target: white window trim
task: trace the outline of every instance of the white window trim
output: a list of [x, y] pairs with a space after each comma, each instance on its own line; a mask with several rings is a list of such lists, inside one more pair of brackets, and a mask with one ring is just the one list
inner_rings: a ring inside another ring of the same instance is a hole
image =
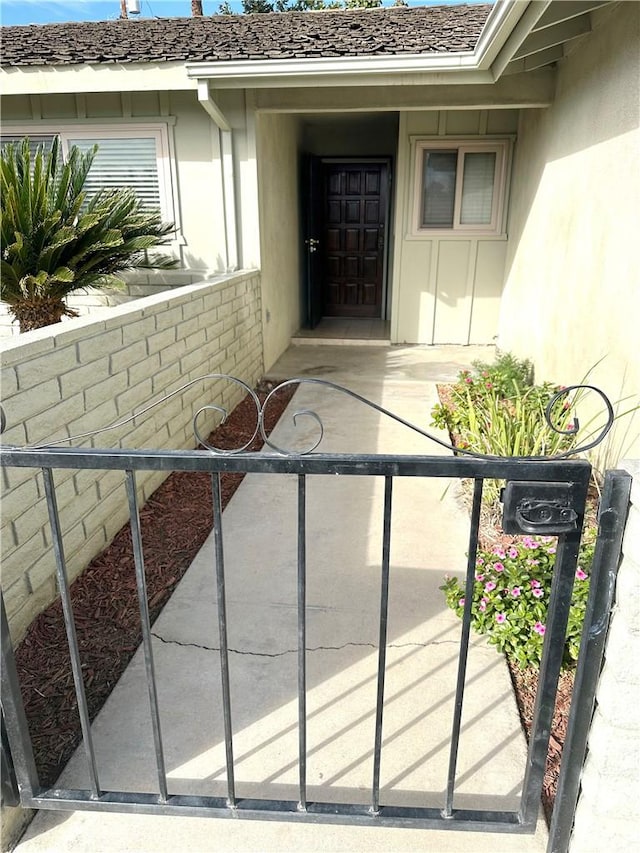
[[170, 244], [177, 248], [184, 243], [179, 215], [179, 210], [173, 138], [173, 122], [166, 121], [149, 123], [129, 122], [107, 122], [96, 123], [76, 120], [67, 122], [22, 124], [3, 123], [3, 131], [6, 136], [55, 135], [60, 137], [63, 154], [66, 158], [69, 148], [69, 138], [78, 137], [87, 139], [114, 138], [124, 138], [138, 136], [155, 139], [160, 199], [160, 208], [162, 220], [175, 223], [175, 235]]
[[[411, 236], [427, 239], [438, 238], [467, 238], [476, 236], [505, 237], [506, 228], [505, 203], [512, 143], [512, 138], [485, 137], [465, 138], [444, 138], [440, 136], [412, 138], [416, 150], [412, 159], [414, 165], [413, 188], [413, 199], [411, 221]], [[455, 149], [458, 153], [453, 227], [448, 228], [430, 228], [422, 225], [422, 187], [425, 151]], [[462, 194], [464, 154], [478, 152], [494, 152], [496, 156], [491, 222], [487, 224], [464, 224], [460, 222]]]

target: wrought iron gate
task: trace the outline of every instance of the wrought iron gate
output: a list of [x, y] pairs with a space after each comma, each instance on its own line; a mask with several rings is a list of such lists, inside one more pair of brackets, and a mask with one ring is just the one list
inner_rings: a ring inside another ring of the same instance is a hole
[[[511, 832], [533, 832], [537, 821], [549, 737], [591, 471], [587, 461], [562, 458], [549, 459], [479, 458], [470, 453], [449, 457], [289, 453], [267, 441], [277, 454], [219, 451], [203, 442], [196, 425], [196, 436], [208, 449], [185, 451], [73, 449], [49, 446], [34, 448], [3, 447], [2, 465], [38, 469], [43, 472], [50, 524], [90, 784], [86, 790], [43, 788], [38, 779], [4, 607], [2, 602], [2, 709], [21, 806], [35, 808], [254, 818]], [[380, 771], [383, 748], [389, 583], [394, 571], [390, 559], [394, 482], [399, 478], [467, 478], [474, 483], [468, 542], [465, 598], [444, 798], [440, 808], [386, 805], [380, 800]], [[314, 477], [328, 474], [349, 477], [376, 477], [384, 480], [383, 533], [380, 563], [379, 634], [373, 765], [369, 804], [314, 802], [307, 795], [307, 721], [306, 698], [307, 646], [306, 567], [308, 543], [306, 533], [306, 491]], [[275, 477], [285, 474], [297, 476], [298, 798], [293, 800], [239, 798], [236, 793], [234, 770], [234, 722], [230, 698], [228, 623], [225, 599], [225, 553], [219, 479], [223, 472], [259, 473]], [[158, 703], [135, 475], [142, 471], [210, 472], [212, 482], [218, 624], [226, 762], [226, 797], [172, 794], [168, 787]], [[513, 811], [456, 809], [454, 796], [471, 622], [471, 609], [483, 485], [487, 479], [505, 481], [503, 529], [509, 533], [557, 536], [557, 551], [537, 696], [519, 809]], [[157, 790], [147, 793], [102, 789], [95, 751], [65, 563], [64, 539], [58, 511], [53, 471], [60, 469], [125, 471], [126, 495], [129, 506], [150, 712], [157, 772]], [[406, 422], [350, 392], [346, 392], [401, 422]], [[260, 430], [264, 409], [256, 400]]]

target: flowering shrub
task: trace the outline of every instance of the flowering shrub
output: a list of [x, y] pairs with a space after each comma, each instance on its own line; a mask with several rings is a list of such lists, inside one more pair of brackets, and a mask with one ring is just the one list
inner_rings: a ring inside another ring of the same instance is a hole
[[[491, 551], [479, 551], [476, 562], [471, 624], [476, 632], [487, 635], [489, 641], [522, 669], [540, 665], [556, 548], [556, 539], [549, 537], [538, 538], [522, 537], [506, 547], [498, 546]], [[577, 659], [589, 588], [589, 577], [595, 541], [595, 531], [587, 531], [580, 549], [563, 656], [563, 666], [571, 666]], [[447, 576], [442, 587], [447, 604], [461, 618], [465, 602], [464, 584], [455, 577]]]

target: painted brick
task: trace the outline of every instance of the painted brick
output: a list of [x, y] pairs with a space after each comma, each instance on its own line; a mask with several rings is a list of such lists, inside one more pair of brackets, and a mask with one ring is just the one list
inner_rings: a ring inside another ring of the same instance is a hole
[[121, 327], [108, 331], [104, 331], [97, 334], [86, 340], [81, 340], [77, 342], [78, 362], [83, 363], [92, 362], [109, 355], [114, 351], [122, 347], [122, 339], [123, 335]]
[[207, 341], [216, 342], [218, 341], [220, 336], [224, 330], [224, 321], [218, 321], [205, 329]]
[[[17, 546], [20, 545], [21, 551], [33, 537], [39, 536], [41, 546], [45, 543], [43, 532], [45, 528], [49, 528], [49, 517], [45, 500], [39, 500], [28, 513], [24, 513], [12, 521], [11, 525]], [[3, 557], [7, 553], [3, 551]]]
[[46, 547], [41, 529], [28, 540], [22, 542], [19, 548], [7, 552], [3, 547], [2, 564], [2, 579], [3, 589], [24, 575], [40, 558]]
[[157, 371], [152, 378], [153, 391], [154, 395], [169, 393], [179, 386], [182, 375], [179, 362], [177, 362]]
[[[117, 409], [113, 400], [107, 400], [88, 411], [83, 411], [80, 417], [70, 421], [69, 425], [69, 429], [72, 435], [81, 434], [87, 432], [91, 432], [108, 426], [116, 421], [117, 417]], [[100, 444], [104, 444], [101, 439]]]
[[199, 330], [199, 323], [202, 313], [187, 320], [185, 320], [177, 324], [176, 329], [176, 339], [180, 339], [187, 338]]
[[105, 400], [115, 396], [127, 387], [127, 378], [126, 373], [119, 373], [102, 380], [98, 385], [93, 384], [84, 391], [86, 408], [90, 410], [104, 402]]
[[11, 490], [9, 493], [3, 496], [2, 509], [3, 523], [17, 519], [23, 514], [28, 513], [31, 509], [39, 500], [39, 493], [36, 479], [31, 471], [30, 478]]
[[47, 410], [62, 399], [57, 379], [53, 378], [32, 388], [27, 392], [19, 393], [9, 399], [3, 398], [5, 413], [13, 422], [24, 421], [33, 416]]
[[0, 371], [0, 394], [3, 400], [6, 400], [18, 390], [17, 373], [15, 367], [9, 366], [11, 367], [3, 367]]
[[28, 440], [31, 444], [63, 438], [68, 435], [66, 426], [84, 412], [84, 403], [83, 394], [79, 393], [69, 398], [65, 399], [47, 411], [32, 418], [26, 424]]
[[103, 360], [86, 364], [71, 370], [67, 373], [63, 374], [58, 377], [63, 398], [66, 398], [84, 390], [88, 386], [92, 386], [102, 381], [108, 377], [109, 373], [108, 358], [103, 359]]
[[209, 371], [209, 361], [207, 353], [202, 349], [196, 349], [191, 351], [180, 359], [180, 367], [183, 377], [193, 372], [203, 374]]
[[116, 374], [122, 372], [128, 367], [137, 363], [146, 358], [147, 352], [146, 339], [129, 344], [123, 349], [111, 354], [109, 358], [109, 369], [112, 374]]
[[106, 471], [100, 478], [97, 483], [98, 495], [100, 500], [103, 501], [117, 489], [126, 500], [125, 481], [125, 474], [121, 471]]
[[181, 307], [176, 306], [167, 309], [156, 315], [156, 330], [159, 331], [165, 330], [169, 328], [175, 329], [178, 323], [182, 321], [183, 317]]
[[160, 352], [160, 362], [163, 367], [173, 362], [181, 357], [186, 350], [186, 346], [184, 340], [180, 340], [164, 348]]
[[128, 381], [131, 386], [135, 385], [149, 376], [153, 377], [156, 372], [160, 369], [160, 358], [158, 353], [152, 355], [148, 355], [142, 359], [139, 363], [131, 365], [127, 371]]
[[127, 346], [132, 343], [137, 342], [144, 342], [149, 335], [153, 334], [156, 330], [156, 325], [155, 316], [151, 315], [137, 320], [124, 326], [122, 330], [123, 334], [123, 344]]
[[120, 394], [116, 398], [116, 404], [119, 416], [124, 416], [129, 415], [149, 404], [152, 399], [153, 393], [152, 378], [147, 378], [137, 385]]
[[56, 377], [69, 371], [78, 363], [75, 345], [70, 345], [60, 349], [54, 349], [39, 357], [30, 359], [25, 354], [25, 360], [17, 365], [18, 384], [21, 391], [42, 383], [45, 379]]
[[29, 592], [25, 577], [21, 577], [9, 586], [3, 588], [3, 596], [5, 605], [7, 612], [7, 616], [10, 618], [17, 612], [27, 599]]
[[3, 366], [19, 365], [34, 360], [42, 354], [51, 352], [55, 346], [54, 338], [51, 333], [47, 334], [45, 330], [36, 331], [17, 335], [9, 341], [3, 341], [3, 348], [0, 354], [0, 359]]
[[147, 339], [147, 350], [149, 355], [159, 352], [172, 345], [176, 339], [176, 331], [175, 326], [171, 326], [158, 332]]
[[202, 297], [192, 299], [182, 306], [182, 315], [184, 320], [187, 320], [191, 318], [196, 317], [204, 311], [204, 303]]

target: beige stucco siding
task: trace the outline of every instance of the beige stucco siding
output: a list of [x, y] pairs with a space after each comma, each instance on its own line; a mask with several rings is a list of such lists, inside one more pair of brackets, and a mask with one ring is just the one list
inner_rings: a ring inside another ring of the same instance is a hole
[[448, 139], [510, 136], [515, 134], [518, 113], [514, 110], [480, 110], [401, 112], [397, 166], [395, 218], [395, 259], [392, 284], [391, 338], [398, 343], [448, 344], [492, 343], [497, 332], [507, 242], [505, 235], [486, 237], [463, 234], [434, 237], [425, 233], [418, 236], [414, 233], [416, 161], [415, 143], [421, 136]]
[[300, 122], [295, 115], [258, 114], [256, 124], [257, 135], [262, 284], [263, 337], [265, 369], [269, 369], [279, 356], [289, 345], [291, 337], [300, 326], [300, 252], [299, 205], [299, 156]]
[[[522, 111], [513, 173], [506, 280], [501, 312], [499, 342], [501, 348], [534, 358], [539, 376], [569, 385], [580, 380], [591, 366], [604, 357], [590, 379], [613, 397], [620, 396], [622, 385], [626, 394], [640, 394], [640, 362], [637, 336], [640, 322], [640, 269], [638, 258], [640, 172], [640, 4], [624, 3], [593, 17], [594, 30], [559, 67], [555, 104], [546, 111]], [[627, 455], [638, 455], [640, 441], [627, 448]], [[638, 418], [631, 435], [640, 432]]]

